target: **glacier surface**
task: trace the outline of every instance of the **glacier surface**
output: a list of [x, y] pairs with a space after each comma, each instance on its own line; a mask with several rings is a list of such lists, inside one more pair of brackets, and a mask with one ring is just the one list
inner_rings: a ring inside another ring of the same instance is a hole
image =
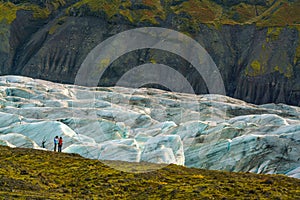
[[[77, 153], [88, 158], [104, 160], [118, 160], [134, 162], [172, 163], [191, 167], [220, 170], [249, 172], [271, 174], [285, 174], [292, 177], [300, 178], [300, 108], [281, 104], [252, 105], [243, 101], [220, 95], [199, 95], [176, 93], [153, 89], [142, 88], [138, 89], [117, 87], [87, 87], [54, 83], [47, 81], [18, 76], [0, 76], [0, 145], [48, 150], [53, 151], [53, 137], [62, 136], [64, 140], [63, 152], [70, 153]], [[42, 148], [42, 141], [46, 141], [45, 148]]]

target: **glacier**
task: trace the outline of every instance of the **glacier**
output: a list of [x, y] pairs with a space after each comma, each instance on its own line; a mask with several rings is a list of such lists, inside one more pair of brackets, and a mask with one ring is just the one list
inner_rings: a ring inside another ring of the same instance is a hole
[[[53, 139], [56, 135], [64, 137], [63, 152], [68, 153], [77, 153], [87, 158], [103, 160], [118, 160], [132, 162], [146, 162], [185, 165], [189, 167], [240, 172], [249, 172], [269, 174], [283, 174], [300, 179], [300, 108], [282, 104], [273, 104], [255, 105], [225, 96], [213, 94], [199, 95], [171, 92], [150, 88], [98, 87], [88, 87], [56, 83], [22, 76], [0, 76], [0, 145], [29, 148], [53, 151]], [[42, 148], [42, 141], [46, 141], [45, 148]]]

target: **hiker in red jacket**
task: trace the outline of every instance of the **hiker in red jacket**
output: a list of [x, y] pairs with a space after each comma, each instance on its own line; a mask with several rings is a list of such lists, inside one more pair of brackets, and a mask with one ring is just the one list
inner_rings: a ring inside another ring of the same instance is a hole
[[58, 152], [61, 152], [63, 143], [62, 137], [60, 137], [58, 143]]

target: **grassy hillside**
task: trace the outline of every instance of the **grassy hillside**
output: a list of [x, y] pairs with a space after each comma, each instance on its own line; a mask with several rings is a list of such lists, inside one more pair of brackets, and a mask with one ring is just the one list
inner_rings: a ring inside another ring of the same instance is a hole
[[0, 11], [1, 9], [0, 16], [0, 22], [4, 22], [9, 24], [13, 22], [15, 20], [17, 11], [21, 10], [30, 11], [32, 12], [33, 18], [38, 19], [44, 19], [48, 18], [52, 11], [56, 10], [60, 7], [66, 4], [64, 0], [57, 0], [45, 1], [43, 4], [41, 0], [39, 3], [34, 1], [26, 1], [28, 0], [22, 1], [5, 1], [1, 0], [0, 3]]
[[[130, 21], [136, 23], [146, 21], [156, 24], [161, 20], [165, 20], [168, 15], [178, 15], [182, 19], [191, 24], [196, 23], [240, 24], [250, 24], [254, 23], [263, 26], [275, 26], [298, 25], [300, 24], [300, 16], [298, 12], [300, 8], [300, 1], [279, 0], [257, 1], [235, 1], [235, 3], [226, 3], [226, 1], [201, 0], [188, 0], [184, 1], [166, 0], [165, 1], [155, 0], [151, 1], [147, 0], [138, 1], [131, 3], [135, 1], [107, 0], [81, 0], [69, 7], [68, 12], [72, 11], [82, 14], [92, 14], [96, 15], [104, 12], [109, 19], [119, 15], [122, 15]], [[88, 10], [91, 12], [86, 12]]]
[[0, 7], [1, 9], [0, 20], [7, 19], [10, 23], [15, 17], [16, 10], [32, 10], [36, 18], [45, 18], [53, 11], [66, 6], [66, 15], [84, 15], [101, 16], [106, 15], [107, 18], [114, 20], [117, 16], [122, 16], [130, 22], [135, 23], [147, 22], [153, 24], [159, 24], [160, 21], [165, 21], [168, 15], [174, 16], [178, 15], [181, 19], [185, 19], [190, 25], [194, 23], [231, 24], [250, 24], [254, 23], [261, 26], [296, 26], [300, 25], [300, 16], [298, 12], [300, 8], [300, 1], [282, 0], [254, 1], [241, 0], [233, 1], [203, 0], [167, 0], [163, 1], [157, 0], [125, 1], [119, 0], [77, 0], [73, 1], [69, 0], [59, 0], [43, 1], [25, 0], [15, 1], [17, 0], [6, 1], [0, 0]]
[[[0, 146], [0, 199], [70, 199], [150, 199], [164, 199], [168, 198], [177, 199], [255, 199], [300, 199], [300, 180], [286, 177], [281, 175], [260, 175], [249, 173], [234, 173], [187, 168], [181, 166], [171, 165], [164, 168], [146, 173], [129, 173], [118, 171], [105, 165], [101, 161], [85, 159], [77, 155], [33, 150], [31, 149], [11, 148]], [[156, 165], [147, 163], [140, 164], [134, 163], [118, 162], [110, 162], [110, 165], [120, 165], [128, 170], [151, 170]]]

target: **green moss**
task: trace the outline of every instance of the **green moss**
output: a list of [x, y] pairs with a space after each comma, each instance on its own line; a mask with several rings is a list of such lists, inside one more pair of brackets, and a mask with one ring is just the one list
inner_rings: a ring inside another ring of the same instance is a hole
[[44, 19], [48, 18], [49, 14], [51, 13], [49, 9], [47, 8], [42, 8], [36, 5], [31, 4], [27, 4], [22, 6], [21, 5], [20, 9], [33, 11], [33, 17], [36, 19]]
[[2, 22], [4, 21], [9, 24], [13, 22], [15, 20], [16, 16], [16, 12], [19, 10], [29, 10], [33, 12], [33, 17], [36, 19], [44, 19], [48, 17], [50, 13], [50, 10], [47, 8], [42, 8], [37, 5], [28, 3], [20, 4], [16, 5], [10, 2], [0, 2], [0, 11], [1, 9], [0, 16], [0, 22]]
[[54, 34], [55, 32], [59, 27], [59, 25], [57, 24], [53, 25], [55, 26], [50, 27], [50, 28], [48, 33], [50, 34]]
[[3, 22], [4, 21], [9, 24], [16, 18], [16, 14], [17, 8], [13, 3], [9, 2], [0, 2], [0, 11], [1, 9], [0, 16], [0, 22]]
[[285, 0], [276, 1], [272, 1], [264, 5], [241, 3], [231, 6], [224, 6], [216, 5], [211, 1], [191, 1], [186, 1], [177, 7], [182, 7], [182, 11], [189, 13], [193, 18], [195, 20], [202, 23], [207, 23], [213, 19], [213, 21], [216, 21], [222, 24], [255, 24], [259, 26], [280, 26], [293, 25], [300, 24], [300, 15], [297, 13], [300, 9], [300, 5], [299, 1], [292, 2]]
[[50, 1], [50, 3], [53, 7], [55, 11], [56, 10], [62, 6], [64, 6], [66, 4], [65, 0], [54, 0]]
[[222, 28], [222, 23], [219, 21], [214, 21], [214, 22], [210, 24], [206, 24], [210, 26], [211, 24], [212, 26], [213, 27], [217, 30], [221, 30]]
[[120, 9], [121, 6], [125, 8], [131, 5], [131, 3], [129, 2], [123, 2], [120, 0], [83, 0], [76, 3], [67, 9], [67, 13], [69, 13], [71, 9], [79, 9], [84, 6], [87, 6], [90, 10], [91, 12], [96, 13], [101, 13], [102, 11], [109, 17], [107, 18], [111, 18], [115, 15], [119, 13], [123, 15], [128, 15], [125, 17], [127, 17], [131, 18], [129, 12], [125, 12], [124, 10]]
[[[300, 1], [295, 1], [281, 0], [277, 1], [271, 0], [264, 5], [255, 5], [252, 3], [243, 2], [232, 6], [224, 6], [224, 4], [217, 4], [211, 0], [204, 0], [200, 1], [188, 0], [174, 5], [174, 1], [168, 0], [142, 0], [134, 3], [134, 6], [141, 4], [141, 8], [132, 8], [132, 1], [114, 0], [79, 0], [68, 8], [66, 12], [69, 13], [77, 10], [81, 13], [94, 16], [105, 14], [110, 20], [114, 20], [114, 17], [120, 15], [127, 19], [130, 22], [135, 24], [146, 22], [152, 24], [159, 24], [160, 20], [165, 20], [168, 15], [173, 14], [177, 15], [181, 18], [184, 16], [189, 16], [182, 26], [182, 29], [188, 32], [191, 30], [198, 31], [198, 27], [199, 23], [208, 23], [217, 25], [216, 27], [223, 24], [235, 25], [236, 24], [255, 24], [259, 26], [275, 26], [300, 25], [300, 15], [298, 14], [300, 9]], [[19, 9], [33, 10], [35, 18], [47, 18], [51, 12], [66, 4], [65, 0], [43, 1], [43, 8], [38, 6], [27, 0], [21, 0], [21, 3], [17, 5], [7, 2], [0, 2], [1, 11], [0, 16], [0, 22], [4, 19], [10, 24], [16, 17], [15, 13]]]
[[[114, 1], [102, 0], [81, 0], [67, 9], [67, 13], [69, 14], [74, 11], [88, 15], [96, 15], [102, 12], [112, 21], [116, 15], [121, 15], [133, 23], [149, 22], [151, 24], [158, 24], [159, 20], [165, 20], [167, 15], [171, 14], [175, 14], [173, 21], [173, 25], [179, 30], [189, 33], [199, 31], [199, 23], [216, 24], [219, 26], [222, 24], [238, 24], [238, 23], [222, 14], [225, 12], [222, 7], [212, 1], [207, 0], [199, 1], [193, 1], [191, 0], [172, 6], [171, 1], [149, 0], [142, 0], [138, 3], [135, 3], [135, 6], [141, 5], [142, 8], [132, 9], [132, 5], [130, 1], [112, 0]], [[86, 11], [86, 6], [90, 10]]]
[[290, 78], [293, 76], [293, 66], [291, 65], [289, 65], [285, 68], [287, 69], [281, 68], [283, 67], [275, 66], [274, 68], [275, 73], [276, 71], [284, 75], [285, 77]]
[[[265, 64], [261, 63], [257, 60], [254, 60], [250, 65], [250, 67], [247, 67], [245, 71], [245, 74], [248, 76], [257, 76], [265, 74], [266, 72]], [[285, 77], [290, 78], [292, 77], [294, 73], [293, 71], [293, 67], [292, 65], [288, 65], [288, 66], [284, 68], [280, 66], [277, 65], [273, 68], [273, 72], [279, 72], [279, 73], [284, 75]]]
[[240, 3], [240, 4], [233, 6], [228, 10], [227, 14], [228, 18], [234, 21], [242, 24], [246, 23], [256, 17], [257, 17], [257, 13], [263, 13], [266, 8], [262, 6], [257, 6], [244, 3]]
[[274, 1], [275, 3], [270, 5], [273, 5], [263, 13], [256, 22], [257, 25], [262, 26], [280, 26], [295, 25], [300, 24], [300, 17], [299, 13], [300, 7], [300, 1], [294, 1], [280, 0], [278, 1]]
[[144, 0], [140, 3], [149, 7], [151, 9], [138, 9], [134, 10], [130, 9], [131, 3], [130, 1], [112, 0], [114, 1], [104, 0], [83, 0], [78, 2], [66, 10], [69, 14], [71, 9], [76, 9], [78, 10], [85, 6], [87, 6], [92, 13], [99, 13], [104, 12], [109, 19], [113, 21], [113, 17], [119, 14], [125, 17], [129, 21], [133, 23], [146, 22], [153, 24], [158, 24], [157, 18], [165, 19], [165, 15], [162, 7], [159, 0], [154, 1]]
[[289, 64], [286, 69], [285, 73], [283, 74], [288, 78], [290, 78], [294, 75], [293, 66]]
[[251, 62], [250, 66], [246, 68], [245, 73], [248, 76], [256, 76], [263, 75], [266, 71], [265, 64], [258, 61], [259, 60], [255, 60]]
[[283, 29], [282, 27], [268, 27], [266, 36], [267, 40], [267, 42], [274, 41], [274, 40], [278, 40], [279, 36], [280, 36], [281, 32]]
[[275, 66], [274, 70], [279, 72], [282, 73], [283, 73], [283, 71], [280, 67], [279, 69], [279, 66]]
[[294, 60], [294, 64], [296, 64], [300, 59], [300, 40], [298, 43], [298, 46], [297, 46], [295, 55]]
[[222, 22], [223, 24], [227, 22], [231, 23], [246, 24], [255, 24], [258, 26], [268, 27], [269, 26], [278, 26], [295, 25], [300, 24], [300, 15], [298, 14], [300, 9], [300, 1], [296, 1], [280, 0], [276, 1], [272, 0], [263, 5], [262, 5], [244, 2], [232, 6], [222, 7]]
[[294, 62], [295, 66], [300, 59], [300, 26], [297, 26], [295, 27], [298, 32], [298, 46], [297, 46], [294, 58]]
[[193, 18], [190, 20], [195, 20], [199, 22], [205, 23], [212, 22], [217, 18], [218, 14], [222, 9], [219, 5], [215, 4], [211, 1], [204, 0], [202, 1], [193, 1], [189, 0], [191, 1], [186, 1], [176, 6], [171, 7], [175, 14], [185, 13], [191, 16]]
[[134, 19], [130, 11], [128, 10], [120, 10], [120, 14], [124, 16], [132, 23], [134, 23]]
[[255, 60], [251, 63], [250, 67], [251, 66], [253, 70], [253, 71], [259, 73], [261, 70], [261, 65], [259, 61]]
[[177, 26], [177, 29], [182, 31], [183, 32], [191, 33], [198, 32], [200, 31], [199, 26], [200, 23], [204, 23], [210, 25], [210, 26], [219, 27], [219, 25], [220, 19], [222, 15], [222, 8], [220, 5], [216, 4], [212, 1], [205, 0], [201, 1], [195, 1], [189, 0], [191, 1], [186, 1], [181, 4], [174, 6], [170, 6], [170, 12], [176, 14], [182, 23], [178, 24], [179, 23], [175, 23], [175, 26]]
[[[300, 199], [300, 180], [280, 175], [261, 175], [249, 173], [232, 173], [228, 172], [204, 170], [173, 165], [160, 165], [148, 163], [132, 163], [117, 161], [105, 161], [106, 165], [99, 161], [86, 159], [73, 154], [58, 153], [28, 149], [11, 148], [0, 146], [0, 196], [5, 199], [120, 199], [223, 199]], [[110, 167], [121, 166], [125, 169], [134, 169], [140, 172], [159, 168], [160, 169], [145, 173], [129, 173], [118, 171]]]
[[19, 2], [18, 4], [14, 4], [10, 2], [0, 2], [0, 11], [1, 9], [0, 16], [0, 22], [5, 21], [9, 24], [15, 20], [16, 16], [16, 12], [19, 10], [25, 10], [32, 11], [33, 17], [35, 19], [44, 19], [48, 18], [51, 13], [51, 12], [56, 10], [67, 3], [63, 0], [59, 0], [45, 1], [43, 6], [42, 7], [29, 1], [24, 0], [24, 1]]
[[144, 21], [148, 21], [153, 24], [158, 24], [157, 18], [161, 18], [159, 19], [164, 20], [166, 19], [166, 12], [161, 4], [161, 1], [159, 0], [143, 0], [142, 3], [142, 4], [147, 6], [151, 9], [141, 9], [140, 11], [141, 17], [141, 21], [146, 20]]
[[48, 33], [50, 34], [54, 34], [57, 29], [59, 29], [59, 28], [64, 22], [66, 17], [64, 16], [62, 17], [61, 17], [57, 20], [55, 25], [51, 26]]
[[157, 63], [156, 59], [152, 58], [150, 60], [151, 63], [156, 64]]

